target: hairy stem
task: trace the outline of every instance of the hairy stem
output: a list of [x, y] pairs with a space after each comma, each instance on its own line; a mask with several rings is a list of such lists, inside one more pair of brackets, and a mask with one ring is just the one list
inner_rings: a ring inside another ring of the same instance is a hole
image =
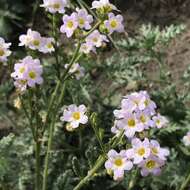
[[41, 190], [40, 185], [40, 180], [41, 182], [40, 177], [40, 157], [41, 143], [37, 140], [35, 143], [35, 152], [36, 166], [36, 170], [35, 185], [36, 185], [35, 190]]
[[190, 172], [189, 174], [182, 184], [180, 188], [178, 189], [181, 190], [185, 190], [188, 185], [190, 185]]

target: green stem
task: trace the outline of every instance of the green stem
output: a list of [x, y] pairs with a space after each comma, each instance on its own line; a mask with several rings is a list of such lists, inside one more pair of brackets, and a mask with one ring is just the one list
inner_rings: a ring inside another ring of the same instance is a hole
[[179, 190], [185, 190], [185, 189], [189, 184], [190, 186], [190, 172], [189, 174], [182, 184]]
[[[89, 180], [93, 178], [94, 174], [98, 171], [96, 170], [99, 170], [105, 162], [107, 158], [105, 157], [107, 156], [101, 155], [100, 155], [95, 164], [93, 168], [89, 171], [87, 176], [83, 178], [73, 190], [80, 190]], [[123, 136], [123, 133], [125, 132], [121, 131], [119, 135], [120, 136], [115, 136], [113, 137], [114, 141], [111, 147], [109, 148], [111, 149], [116, 147], [114, 146], [117, 146]]]
[[73, 189], [76, 190], [80, 190], [87, 182], [88, 184], [88, 182], [94, 175], [99, 168], [103, 165], [106, 160], [106, 157], [102, 156], [100, 156], [97, 161], [93, 168], [89, 171], [87, 176], [80, 181], [78, 185]]
[[136, 180], [138, 173], [138, 169], [136, 168], [135, 172], [134, 170], [134, 175], [132, 175], [132, 177], [129, 183], [129, 185], [128, 190], [132, 190], [134, 188]]
[[40, 177], [40, 157], [41, 143], [37, 140], [35, 143], [35, 151], [36, 165], [36, 170], [35, 185], [36, 186], [35, 190], [41, 190], [40, 185], [40, 180], [41, 182]]

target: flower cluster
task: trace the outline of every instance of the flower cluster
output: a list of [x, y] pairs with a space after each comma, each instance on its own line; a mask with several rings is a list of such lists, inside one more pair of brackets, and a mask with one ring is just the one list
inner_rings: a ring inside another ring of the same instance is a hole
[[43, 83], [42, 72], [43, 74], [43, 69], [39, 59], [34, 59], [30, 56], [27, 56], [14, 65], [14, 71], [11, 75], [11, 77], [13, 77], [15, 81], [14, 83], [16, 88], [17, 88], [21, 91], [25, 91], [27, 87], [35, 87], [37, 83], [38, 84], [42, 84]]
[[42, 37], [40, 33], [36, 31], [34, 31], [30, 29], [28, 29], [27, 34], [24, 34], [19, 37], [20, 42], [19, 45], [20, 46], [24, 46], [29, 48], [33, 50], [37, 50], [43, 53], [50, 53], [54, 51], [55, 50], [53, 45], [54, 41], [54, 39], [52, 38]]
[[161, 148], [159, 143], [155, 140], [151, 140], [149, 141], [146, 137], [143, 141], [139, 140], [141, 139], [135, 138], [131, 141], [132, 147], [133, 148], [126, 150], [127, 157], [132, 159], [134, 164], [137, 164], [138, 167], [141, 168], [141, 174], [142, 176], [146, 176], [150, 173], [152, 173], [154, 175], [159, 175], [161, 172], [161, 167], [165, 164], [166, 156], [170, 155], [169, 154], [169, 150], [165, 148]]
[[88, 30], [91, 29], [91, 24], [93, 21], [93, 17], [90, 15], [88, 13], [85, 9], [81, 9], [77, 8], [76, 11], [77, 12], [74, 12], [70, 15], [64, 15], [63, 18], [63, 24], [60, 29], [60, 30], [62, 33], [66, 33], [66, 36], [69, 38], [73, 35], [77, 28]]
[[168, 122], [168, 121], [165, 117], [160, 115], [156, 113], [156, 105], [150, 98], [147, 92], [145, 91], [140, 91], [139, 93], [135, 92], [125, 97], [124, 98], [121, 103], [121, 108], [120, 110], [116, 110], [115, 109], [114, 114], [116, 118], [115, 124], [112, 128], [111, 131], [116, 134], [123, 130], [125, 134], [129, 139], [134, 137], [137, 133], [141, 132], [150, 128], [161, 128], [165, 126]]
[[[149, 140], [147, 137], [142, 140], [138, 138], [141, 132], [153, 128], [161, 128], [165, 126], [168, 122], [167, 118], [156, 113], [156, 105], [150, 98], [150, 97], [146, 91], [139, 91], [141, 92], [136, 92], [124, 97], [121, 103], [121, 109], [113, 111], [116, 118], [114, 126], [111, 131], [117, 135], [124, 133], [130, 142], [131, 148], [126, 150], [122, 150], [119, 154], [114, 150], [110, 150], [108, 153], [108, 159], [105, 164], [105, 168], [107, 169], [108, 173], [113, 173], [114, 180], [118, 180], [122, 179], [124, 175], [124, 171], [132, 169], [132, 165], [137, 165], [137, 167], [141, 169], [141, 176], [147, 176], [148, 174], [159, 175], [161, 171], [162, 166], [165, 164], [166, 158], [169, 154], [169, 150], [165, 148], [161, 148], [159, 143], [155, 140]], [[126, 167], [126, 163], [130, 163], [128, 162], [132, 162], [131, 167]]]
[[63, 13], [65, 12], [65, 8], [69, 6], [69, 4], [67, 0], [43, 0], [43, 5], [42, 3], [41, 7], [44, 7], [48, 12], [53, 13], [53, 14], [58, 12], [59, 13]]
[[64, 109], [63, 114], [64, 115], [60, 117], [60, 120], [64, 122], [64, 121], [67, 122], [66, 127], [66, 128], [68, 131], [72, 131], [79, 127], [80, 124], [86, 124], [88, 122], [88, 118], [86, 114], [87, 109], [85, 105], [75, 106], [77, 105], [74, 104], [70, 105]]
[[[76, 64], [73, 64], [69, 70], [69, 73], [75, 76], [77, 80], [79, 80], [85, 75], [85, 71], [84, 67], [80, 66], [78, 63], [74, 63]], [[69, 64], [65, 64], [65, 65], [66, 70], [69, 66]]]
[[185, 146], [190, 146], [190, 131], [188, 132], [187, 133], [183, 138], [182, 140]]
[[10, 56], [11, 52], [9, 49], [9, 48], [11, 45], [11, 43], [6, 43], [4, 39], [0, 37], [0, 64], [2, 62], [6, 62], [7, 61], [7, 57]]

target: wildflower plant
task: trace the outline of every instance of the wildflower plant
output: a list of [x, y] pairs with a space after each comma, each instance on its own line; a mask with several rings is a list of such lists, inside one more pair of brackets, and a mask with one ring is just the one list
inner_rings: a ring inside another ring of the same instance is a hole
[[[82, 146], [81, 140], [83, 131], [92, 130], [99, 146], [98, 150], [95, 154], [96, 161], [92, 163], [88, 160], [94, 152], [85, 152], [90, 167], [84, 172], [80, 172], [81, 167], [77, 160], [78, 153], [78, 149], [69, 145], [70, 150], [71, 154], [67, 158], [69, 161], [72, 156], [72, 165], [66, 164], [80, 177], [74, 178], [68, 170], [57, 180], [65, 185], [67, 176], [73, 179], [70, 189], [78, 190], [84, 188], [93, 179], [98, 175], [105, 176], [105, 171], [115, 181], [123, 181], [127, 175], [131, 176], [135, 170], [137, 177], [139, 171], [141, 176], [145, 177], [149, 175], [159, 175], [162, 171], [167, 163], [167, 158], [170, 153], [168, 149], [161, 147], [159, 141], [152, 137], [153, 131], [159, 131], [166, 127], [169, 123], [168, 119], [157, 112], [157, 105], [150, 97], [147, 91], [143, 91], [128, 93], [122, 97], [120, 108], [113, 110], [112, 116], [114, 117], [113, 126], [110, 126], [109, 131], [113, 133], [113, 137], [107, 138], [104, 130], [98, 126], [98, 114], [81, 99], [76, 100], [73, 95], [69, 87], [71, 80], [78, 87], [82, 88], [83, 92], [91, 104], [93, 104], [81, 83], [88, 73], [84, 60], [92, 55], [97, 56], [99, 49], [103, 48], [110, 43], [114, 43], [111, 36], [114, 33], [122, 33], [125, 31], [123, 17], [115, 5], [106, 0], [93, 1], [90, 8], [85, 2], [80, 0], [74, 3], [67, 0], [44, 0], [40, 7], [46, 11], [50, 20], [52, 21], [52, 35], [43, 35], [29, 27], [26, 33], [20, 34], [18, 46], [22, 46], [26, 51], [26, 56], [15, 61], [10, 75], [13, 81], [17, 97], [15, 102], [15, 107], [22, 110], [27, 121], [24, 125], [28, 125], [31, 131], [32, 145], [34, 144], [35, 162], [35, 190], [42, 190], [53, 189], [57, 184], [48, 181], [54, 181], [49, 176], [55, 166], [52, 164], [54, 153], [52, 148], [55, 143], [54, 138], [62, 140], [63, 135], [73, 136], [71, 135], [79, 135], [78, 145]], [[0, 38], [0, 62], [7, 62], [11, 52], [9, 48], [11, 44], [4, 41], [4, 39]], [[72, 42], [73, 48], [71, 54], [65, 58], [62, 48], [64, 45], [61, 39], [62, 36]], [[42, 54], [46, 54], [55, 60], [52, 64], [46, 63]], [[134, 178], [128, 183], [129, 189], [133, 189]], [[61, 127], [64, 131], [60, 136], [56, 136]], [[32, 151], [27, 154], [33, 157]], [[183, 141], [187, 144], [187, 136]], [[88, 138], [85, 143], [88, 144]]]

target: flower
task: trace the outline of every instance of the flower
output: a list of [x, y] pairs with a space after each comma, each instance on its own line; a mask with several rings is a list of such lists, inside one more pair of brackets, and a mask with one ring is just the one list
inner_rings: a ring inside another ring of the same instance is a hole
[[53, 43], [55, 42], [54, 38], [49, 38], [43, 37], [42, 40], [42, 45], [39, 50], [41, 52], [46, 53], [50, 53], [55, 51], [55, 49]]
[[102, 46], [104, 42], [108, 42], [108, 40], [106, 36], [101, 34], [98, 30], [94, 30], [91, 34], [86, 37], [86, 42], [90, 44], [91, 44], [96, 47], [100, 47]]
[[64, 15], [62, 21], [63, 19], [63, 24], [60, 29], [60, 30], [62, 33], [66, 33], [66, 35], [69, 39], [73, 34], [76, 29], [77, 29], [78, 25], [78, 17], [77, 13], [73, 12], [75, 13], [72, 13], [69, 17], [68, 15]]
[[[70, 74], [74, 74], [77, 80], [81, 79], [84, 75], [85, 73], [84, 67], [80, 66], [78, 63], [74, 63], [76, 64], [73, 64], [69, 71]], [[65, 64], [65, 68], [68, 68], [69, 64]]]
[[144, 176], [148, 176], [150, 173], [154, 175], [160, 175], [161, 171], [161, 167], [166, 163], [162, 160], [161, 160], [158, 158], [154, 156], [150, 156], [150, 157], [145, 160], [144, 160], [138, 165], [141, 169], [141, 175]]
[[128, 156], [129, 157], [134, 159], [134, 164], [138, 164], [144, 160], [144, 158], [148, 158], [150, 155], [151, 151], [149, 145], [149, 140], [146, 138], [145, 137], [144, 141], [139, 140], [141, 139], [135, 138], [133, 140], [132, 138], [131, 145], [132, 143], [132, 148], [127, 150], [126, 153]]
[[125, 132], [126, 137], [130, 138], [134, 137], [134, 136], [136, 132], [140, 132], [144, 130], [143, 126], [140, 124], [139, 123], [137, 119], [134, 114], [128, 113], [124, 119], [118, 120], [117, 124], [118, 128], [122, 128], [126, 131]]
[[0, 64], [2, 62], [6, 62], [7, 61], [7, 57], [10, 56], [11, 52], [9, 49], [9, 48], [11, 45], [11, 43], [6, 43], [4, 39], [0, 37]]
[[76, 9], [77, 13], [78, 24], [79, 28], [83, 29], [83, 28], [87, 30], [88, 30], [92, 27], [91, 26], [90, 24], [93, 22], [93, 18], [91, 14], [90, 16], [87, 11], [84, 9], [80, 9], [78, 8]]
[[63, 115], [60, 119], [62, 121], [70, 122], [69, 123], [70, 127], [71, 129], [71, 127], [75, 129], [76, 128], [78, 128], [80, 124], [86, 124], [88, 122], [88, 118], [85, 114], [87, 110], [85, 105], [81, 105], [77, 107], [75, 104], [71, 104], [73, 105], [70, 105], [64, 110]]
[[183, 138], [182, 140], [185, 146], [190, 146], [190, 130]]
[[152, 118], [155, 123], [155, 126], [160, 129], [161, 128], [165, 127], [168, 123], [168, 120], [166, 119], [167, 118], [159, 114], [155, 115], [157, 116], [153, 116], [153, 118]]
[[24, 46], [29, 48], [33, 50], [39, 50], [41, 48], [42, 44], [42, 38], [39, 32], [35, 31], [33, 31], [30, 29], [29, 28], [26, 35], [24, 34], [19, 37], [20, 42], [19, 45], [20, 46]]
[[114, 5], [109, 2], [109, 0], [102, 0], [96, 1], [96, 0], [92, 2], [92, 9], [101, 9], [105, 11], [105, 12], [109, 12], [113, 10], [117, 10], [117, 9]]
[[93, 45], [92, 43], [88, 42], [81, 44], [80, 51], [81, 52], [87, 54], [89, 54], [92, 50], [92, 52], [96, 53], [96, 49]]
[[43, 0], [43, 4], [40, 6], [43, 7], [48, 11], [51, 13], [56, 13], [56, 12], [60, 13], [64, 13], [65, 11], [65, 7], [69, 6], [68, 5], [68, 1], [66, 0]]
[[26, 57], [14, 65], [14, 71], [11, 75], [15, 80], [15, 86], [21, 90], [22, 91], [26, 90], [27, 85], [28, 86], [31, 87], [35, 87], [36, 84], [41, 84], [43, 83], [43, 79], [41, 76], [43, 71], [42, 66], [39, 59], [34, 59], [30, 56], [28, 56]]
[[150, 143], [151, 154], [158, 157], [158, 158], [162, 160], [166, 160], [166, 156], [170, 155], [169, 154], [169, 150], [165, 148], [161, 148], [159, 143], [157, 143], [159, 142], [155, 140], [151, 140]]
[[113, 149], [109, 151], [107, 155], [108, 155], [108, 159], [105, 163], [105, 168], [109, 171], [111, 170], [113, 172], [113, 176], [114, 180], [121, 180], [124, 176], [124, 171], [128, 171], [132, 169], [133, 165], [131, 161], [127, 158], [125, 149], [123, 150], [118, 153], [114, 150]]
[[109, 34], [111, 34], [115, 31], [120, 33], [123, 32], [124, 32], [124, 25], [122, 24], [123, 20], [123, 16], [121, 15], [116, 15], [116, 17], [113, 13], [109, 13], [108, 16], [108, 20], [104, 21], [104, 24], [107, 29], [109, 32]]

